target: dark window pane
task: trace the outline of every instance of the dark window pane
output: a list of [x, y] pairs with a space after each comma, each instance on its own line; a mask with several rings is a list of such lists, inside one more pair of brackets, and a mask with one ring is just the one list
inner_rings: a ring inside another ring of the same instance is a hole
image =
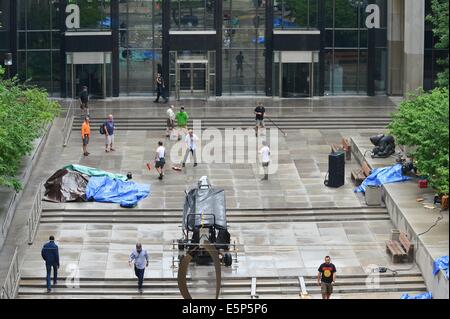
[[50, 4], [48, 0], [46, 1], [27, 1], [26, 4], [24, 2], [23, 4], [26, 5], [27, 15], [27, 30], [50, 30]]
[[[358, 28], [358, 21], [359, 1], [339, 0], [335, 0], [335, 28]], [[326, 1], [329, 2], [333, 2], [330, 0]]]
[[28, 32], [27, 35], [27, 49], [50, 49], [50, 32]]
[[358, 46], [358, 31], [337, 30], [335, 32], [335, 47], [342, 47], [357, 48]]
[[30, 84], [33, 84], [51, 91], [51, 68], [50, 53], [49, 51], [41, 52], [34, 52], [32, 51], [27, 53], [27, 78], [30, 79]]

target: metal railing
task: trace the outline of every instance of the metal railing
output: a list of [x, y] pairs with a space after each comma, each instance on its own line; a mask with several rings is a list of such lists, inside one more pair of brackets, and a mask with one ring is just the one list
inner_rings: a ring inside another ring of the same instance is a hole
[[67, 147], [68, 142], [71, 132], [74, 119], [75, 109], [74, 105], [76, 100], [72, 99], [69, 105], [66, 116], [63, 126], [62, 130], [63, 140], [63, 147]]
[[20, 276], [20, 272], [18, 254], [18, 248], [16, 247], [10, 266], [4, 283], [1, 289], [0, 295], [0, 299], [13, 299], [16, 297], [19, 284]]
[[37, 230], [41, 216], [42, 212], [42, 190], [44, 182], [41, 182], [38, 187], [33, 203], [28, 221], [28, 243], [29, 245], [33, 244], [33, 243]]

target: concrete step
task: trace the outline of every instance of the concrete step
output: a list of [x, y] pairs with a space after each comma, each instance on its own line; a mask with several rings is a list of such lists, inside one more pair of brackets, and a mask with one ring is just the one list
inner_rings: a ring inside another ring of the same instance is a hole
[[[91, 281], [80, 280], [80, 287], [84, 289], [93, 288], [115, 289], [118, 288], [135, 288], [136, 284], [136, 279], [128, 279], [124, 280], [117, 280], [113, 281], [109, 280]], [[405, 276], [397, 277], [389, 276], [379, 277], [379, 285], [386, 285], [423, 284], [423, 278], [419, 275], [407, 275]], [[284, 279], [272, 278], [259, 278], [257, 281], [257, 288], [267, 287], [299, 287], [299, 283], [297, 278]], [[222, 288], [247, 288], [251, 287], [251, 278], [246, 278], [229, 280], [228, 278], [223, 278]], [[146, 279], [144, 285], [147, 288], [154, 288], [165, 289], [178, 288], [177, 281], [173, 280], [162, 281]], [[334, 287], [355, 286], [366, 286], [366, 278], [356, 278], [340, 278]], [[37, 278], [35, 279], [23, 279], [20, 283], [20, 287], [25, 288], [45, 288], [45, 278]], [[193, 287], [206, 288], [211, 287], [211, 282], [206, 280], [188, 280], [188, 287]], [[305, 283], [307, 288], [314, 288], [317, 286], [315, 278], [305, 278]], [[60, 280], [54, 288], [66, 288], [64, 280]]]
[[[385, 292], [379, 293], [375, 292], [369, 293], [338, 293], [334, 292], [331, 299], [399, 299], [403, 292]], [[17, 299], [66, 299], [67, 295], [56, 295], [52, 294], [31, 295], [19, 295]], [[279, 298], [288, 299], [299, 299], [299, 294], [265, 294], [263, 295], [259, 295], [259, 299], [275, 299]], [[137, 299], [148, 298], [148, 296], [135, 295], [121, 296], [108, 295], [107, 299]], [[88, 294], [84, 295], [79, 295], [75, 297], [78, 299], [105, 299], [105, 296], [101, 295], [91, 295]], [[250, 296], [236, 295], [230, 295], [220, 296], [221, 299], [250, 299]], [[321, 299], [321, 294], [308, 294], [313, 299]], [[161, 295], [163, 296], [151, 296], [151, 299], [167, 299], [167, 296]], [[409, 294], [414, 295], [422, 293], [424, 291], [408, 291]], [[170, 299], [182, 299], [181, 295], [177, 296], [171, 296]]]
[[[307, 222], [346, 221], [369, 220], [389, 220], [389, 214], [385, 208], [361, 208], [359, 209], [299, 210], [244, 210], [227, 212], [227, 222], [231, 223], [279, 222]], [[174, 210], [136, 210], [130, 211], [114, 210], [110, 211], [102, 210], [82, 210], [72, 209], [63, 211], [44, 210], [41, 216], [40, 223], [138, 223], [152, 224], [159, 223], [180, 223], [182, 219], [182, 212]]]
[[[272, 118], [274, 123], [267, 119], [266, 124], [267, 127], [275, 127], [275, 124], [284, 129], [314, 128], [321, 129], [365, 128], [383, 128], [392, 120], [388, 117], [366, 117], [354, 116], [356, 117], [343, 116], [335, 117], [337, 116], [328, 117], [306, 116], [304, 117], [294, 117]], [[164, 130], [166, 126], [166, 118], [115, 118], [116, 130]], [[239, 117], [226, 117], [224, 118], [198, 118], [204, 128], [211, 127], [215, 127], [221, 129], [239, 127], [254, 127], [254, 117], [245, 118]], [[96, 127], [101, 125], [106, 120], [97, 118], [91, 118], [91, 127]], [[78, 130], [81, 125], [82, 121], [80, 117], [75, 117], [72, 130]], [[191, 126], [196, 119], [191, 119], [188, 126]]]
[[[334, 286], [334, 292], [339, 293], [374, 293], [395, 292], [426, 291], [426, 286], [423, 284], [393, 284], [379, 285], [379, 287], [362, 287], [358, 285]], [[128, 296], [139, 295], [135, 282], [134, 287], [126, 288], [119, 287], [114, 289], [102, 288], [62, 288], [56, 287], [52, 289], [52, 295], [78, 296], [83, 295], [100, 295], [107, 296], [112, 295], [117, 296], [124, 295]], [[280, 296], [287, 294], [291, 294], [298, 295], [301, 290], [297, 287], [286, 287], [282, 286], [276, 287], [265, 287], [257, 285], [257, 295], [274, 294]], [[170, 289], [166, 288], [149, 288], [144, 285], [144, 295], [151, 296], [164, 296], [171, 297], [180, 295], [178, 287]], [[222, 287], [220, 295], [250, 296], [250, 286], [243, 288], [232, 288]], [[19, 297], [23, 295], [40, 295], [46, 293], [45, 285], [42, 287], [20, 287], [19, 292]], [[307, 287], [309, 294], [320, 294], [320, 286]], [[203, 293], [213, 292], [214, 288], [210, 286], [208, 290], [202, 289]], [[191, 294], [200, 293], [195, 288], [191, 288]]]
[[[282, 215], [289, 214], [309, 214], [318, 215], [337, 214], [341, 213], [346, 214], [383, 213], [387, 212], [387, 207], [365, 206], [359, 206], [357, 207], [332, 207], [308, 208], [303, 207], [299, 208], [277, 208], [263, 209], [255, 208], [237, 209], [235, 208], [227, 210], [227, 215], [256, 215], [280, 214]], [[101, 215], [121, 214], [128, 215], [145, 215], [149, 214], [172, 215], [180, 215], [182, 211], [181, 209], [137, 208], [132, 210], [124, 208], [114, 208], [110, 209], [104, 208], [78, 208], [78, 206], [84, 204], [72, 204], [70, 203], [66, 204], [50, 203], [48, 204], [44, 204], [43, 210], [43, 214], [57, 213], [80, 214], [86, 213], [90, 215], [93, 213]], [[68, 207], [67, 205], [70, 205], [74, 207]]]
[[[375, 215], [361, 215], [319, 216], [288, 216], [284, 217], [280, 216], [274, 217], [267, 216], [263, 217], [227, 217], [228, 224], [239, 223], [278, 222], [321, 222], [344, 221], [373, 221], [390, 220], [388, 213]], [[65, 217], [46, 217], [42, 216], [40, 221], [42, 224], [57, 223], [91, 223], [100, 224], [104, 223], [113, 224], [131, 224], [135, 223], [144, 224], [176, 224], [181, 222], [182, 216], [169, 218], [165, 217], [145, 217], [141, 218], [119, 217], [101, 217], [83, 216], [79, 217], [75, 216]]]

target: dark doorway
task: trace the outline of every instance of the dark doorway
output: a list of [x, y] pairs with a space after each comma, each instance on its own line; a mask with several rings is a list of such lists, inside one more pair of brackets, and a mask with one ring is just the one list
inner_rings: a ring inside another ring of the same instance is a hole
[[96, 99], [101, 99], [105, 98], [103, 90], [102, 71], [103, 65], [99, 64], [79, 64], [75, 65], [76, 83], [76, 91], [78, 95], [81, 91], [83, 86], [87, 86], [90, 97]]
[[287, 98], [292, 97], [310, 97], [310, 68], [311, 64], [307, 63], [284, 63], [283, 65], [282, 92], [282, 96]]

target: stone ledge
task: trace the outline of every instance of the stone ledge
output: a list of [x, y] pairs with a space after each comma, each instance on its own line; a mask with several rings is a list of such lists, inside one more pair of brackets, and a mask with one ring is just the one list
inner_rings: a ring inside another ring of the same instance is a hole
[[[383, 185], [383, 199], [390, 215], [391, 220], [395, 227], [406, 233], [411, 240], [416, 244], [416, 263], [420, 269], [428, 290], [432, 292], [434, 299], [449, 299], [449, 283], [441, 270], [435, 277], [432, 273], [434, 259], [448, 254], [449, 248], [449, 220], [448, 211], [442, 212], [444, 219], [428, 233], [418, 237], [417, 235], [427, 230], [434, 222], [440, 214], [438, 209], [432, 210], [425, 209], [422, 204], [416, 201], [417, 197], [432, 198], [435, 193], [430, 189], [419, 189], [415, 181], [408, 181], [408, 182], [388, 184]], [[376, 168], [388, 166], [395, 164], [394, 158], [378, 159], [373, 159], [369, 156], [365, 158], [364, 153], [373, 147], [368, 138], [366, 139], [351, 137], [350, 140], [352, 147], [352, 151], [360, 165], [364, 159], [371, 168]]]
[[[25, 187], [28, 182], [34, 167], [38, 160], [47, 140], [49, 132], [53, 122], [47, 125], [47, 127], [43, 136], [37, 139], [33, 142], [34, 148], [30, 155], [26, 156], [22, 161], [22, 164], [18, 175], [23, 186], [22, 190], [17, 193], [15, 191], [5, 187], [0, 187], [0, 199], [2, 204], [0, 206], [0, 250], [1, 250], [7, 235], [10, 224], [14, 217], [14, 213], [22, 197]], [[3, 232], [3, 224], [6, 218], [9, 218], [6, 222], [5, 232]]]

